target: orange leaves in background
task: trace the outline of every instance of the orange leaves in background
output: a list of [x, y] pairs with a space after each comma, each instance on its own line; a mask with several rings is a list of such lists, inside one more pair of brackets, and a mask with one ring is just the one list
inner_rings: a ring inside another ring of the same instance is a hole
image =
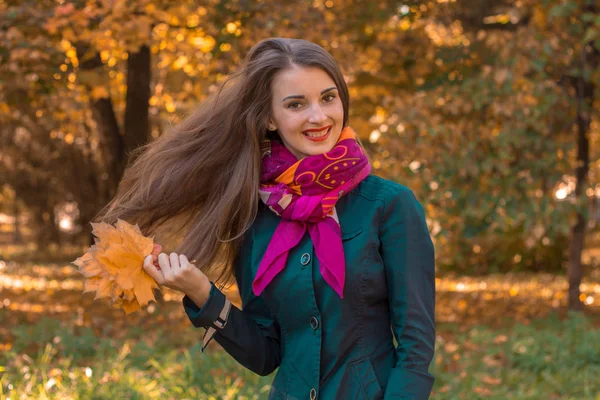
[[118, 219], [114, 227], [106, 223], [91, 223], [95, 242], [83, 256], [72, 262], [79, 267], [79, 271], [86, 277], [84, 292], [96, 292], [96, 299], [109, 297], [115, 307], [122, 308], [128, 314], [139, 309], [155, 298], [152, 289], [158, 287], [157, 282], [143, 270], [143, 259], [152, 252], [154, 246], [153, 238], [144, 237], [136, 223], [135, 227], [123, 220]]

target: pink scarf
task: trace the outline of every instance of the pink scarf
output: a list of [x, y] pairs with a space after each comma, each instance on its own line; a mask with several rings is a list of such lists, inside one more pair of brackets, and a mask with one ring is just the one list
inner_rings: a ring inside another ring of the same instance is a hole
[[345, 279], [345, 260], [341, 236], [341, 230], [335, 207], [337, 200], [354, 188], [369, 175], [370, 165], [366, 156], [356, 139], [356, 134], [352, 128], [346, 127], [342, 131], [336, 145], [327, 153], [305, 157], [299, 161], [283, 144], [276, 141], [264, 141], [262, 150], [263, 164], [260, 191], [261, 200], [274, 212], [282, 218], [276, 229], [263, 257], [252, 285], [254, 293], [258, 296], [264, 289], [285, 266], [289, 251], [299, 243], [307, 229], [313, 242], [323, 278], [342, 299]]

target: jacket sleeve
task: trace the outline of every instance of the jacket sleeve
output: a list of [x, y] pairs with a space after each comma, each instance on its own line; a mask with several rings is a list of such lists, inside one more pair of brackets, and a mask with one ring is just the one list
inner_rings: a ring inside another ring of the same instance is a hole
[[425, 400], [429, 398], [435, 378], [427, 371], [434, 355], [435, 335], [435, 276], [434, 247], [426, 223], [423, 209], [411, 191], [403, 186], [385, 205], [380, 233], [380, 251], [384, 262], [388, 287], [392, 329], [398, 344], [396, 349], [397, 359], [395, 366], [391, 371], [385, 393], [384, 400], [402, 399]]
[[279, 326], [261, 297], [255, 296], [251, 289], [251, 269], [249, 263], [251, 262], [252, 234], [250, 229], [246, 234], [242, 245], [235, 261], [235, 274], [242, 301], [242, 310], [232, 305], [224, 327], [220, 328], [215, 323], [226, 302], [226, 297], [212, 282], [209, 298], [202, 308], [197, 307], [189, 297], [184, 296], [183, 303], [186, 314], [195, 327], [204, 327], [208, 331], [210, 327], [215, 328], [214, 338], [235, 360], [245, 367], [259, 375], [266, 376], [273, 372], [280, 364], [281, 359]]

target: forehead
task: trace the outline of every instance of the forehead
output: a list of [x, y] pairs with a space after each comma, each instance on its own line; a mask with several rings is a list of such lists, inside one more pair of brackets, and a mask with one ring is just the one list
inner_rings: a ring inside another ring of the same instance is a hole
[[313, 67], [306, 67], [295, 66], [279, 71], [274, 77], [272, 88], [274, 95], [284, 97], [290, 95], [320, 95], [321, 91], [330, 87], [336, 87], [335, 83], [325, 71], [319, 68]]

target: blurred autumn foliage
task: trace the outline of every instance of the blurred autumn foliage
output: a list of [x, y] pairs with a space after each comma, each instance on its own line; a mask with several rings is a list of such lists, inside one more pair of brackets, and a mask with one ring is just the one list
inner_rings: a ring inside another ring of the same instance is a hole
[[[567, 269], [573, 308], [579, 305], [585, 232], [596, 228], [600, 213], [598, 90], [600, 79], [600, 9], [593, 0], [367, 1], [332, 0], [292, 1], [209, 0], [204, 2], [153, 0], [0, 0], [0, 184], [0, 211], [11, 216], [29, 215], [28, 226], [21, 227], [17, 217], [7, 240], [18, 241], [28, 228], [39, 246], [67, 241], [88, 245], [90, 233], [89, 220], [112, 198], [132, 150], [160, 135], [216, 88], [237, 66], [252, 45], [265, 37], [276, 36], [304, 38], [322, 45], [338, 60], [351, 90], [351, 123], [367, 144], [376, 173], [411, 187], [425, 206], [440, 270], [481, 274], [517, 270], [556, 272]], [[589, 256], [583, 264], [595, 265]]]

